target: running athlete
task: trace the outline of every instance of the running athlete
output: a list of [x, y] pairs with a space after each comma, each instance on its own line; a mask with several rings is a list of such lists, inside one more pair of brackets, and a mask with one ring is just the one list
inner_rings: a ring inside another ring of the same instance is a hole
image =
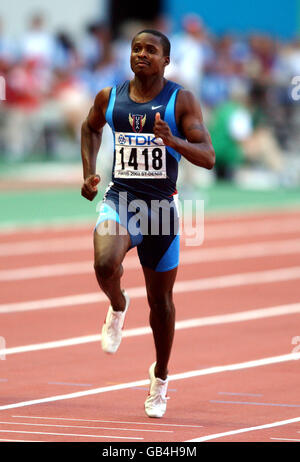
[[[96, 277], [100, 287], [108, 297], [110, 304], [102, 331], [101, 340], [103, 351], [115, 354], [121, 342], [124, 319], [130, 301], [127, 292], [120, 287], [123, 271], [122, 263], [127, 251], [136, 246], [144, 275], [150, 314], [150, 320], [156, 352], [156, 360], [149, 368], [150, 390], [144, 406], [148, 417], [162, 417], [166, 410], [166, 397], [168, 382], [168, 368], [175, 328], [175, 310], [172, 293], [177, 271], [179, 256], [178, 214], [176, 206], [178, 165], [181, 155], [194, 165], [210, 169], [214, 166], [215, 155], [210, 136], [204, 125], [200, 105], [191, 92], [184, 89], [179, 85], [164, 78], [165, 67], [170, 63], [170, 43], [167, 37], [159, 31], [147, 29], [136, 34], [132, 41], [130, 63], [134, 75], [132, 79], [114, 87], [103, 88], [96, 96], [94, 104], [82, 126], [81, 148], [84, 180], [81, 192], [87, 200], [93, 200], [97, 193], [100, 176], [96, 174], [96, 158], [101, 145], [102, 128], [108, 122], [114, 135], [114, 156], [112, 180], [104, 196], [94, 234], [94, 265]], [[169, 216], [170, 232], [164, 233], [160, 216]], [[152, 202], [163, 204], [161, 215], [151, 207]], [[149, 222], [156, 228], [156, 232], [149, 232]]]

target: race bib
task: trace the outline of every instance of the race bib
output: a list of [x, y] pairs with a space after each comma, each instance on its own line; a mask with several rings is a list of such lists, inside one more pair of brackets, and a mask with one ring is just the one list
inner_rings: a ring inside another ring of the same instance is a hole
[[162, 179], [167, 177], [166, 172], [166, 147], [160, 138], [155, 138], [154, 134], [147, 134], [127, 133], [115, 132], [115, 151], [116, 155], [115, 160], [114, 177], [117, 178], [151, 179], [158, 178]]

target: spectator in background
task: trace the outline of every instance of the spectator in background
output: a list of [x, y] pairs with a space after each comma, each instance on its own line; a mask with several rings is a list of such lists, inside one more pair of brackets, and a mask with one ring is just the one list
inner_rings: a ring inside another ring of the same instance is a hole
[[300, 76], [300, 39], [288, 43], [280, 44], [272, 74], [272, 87], [269, 89], [272, 97], [272, 103], [273, 124], [276, 130], [276, 134], [279, 142], [282, 147], [287, 150], [298, 151], [300, 138], [299, 132], [300, 114], [300, 109], [299, 102], [294, 100], [292, 96], [293, 87], [292, 83], [294, 76]]
[[79, 51], [81, 56], [82, 62], [82, 66], [92, 70], [98, 63], [102, 61], [105, 52], [105, 48], [107, 41], [107, 26], [103, 23], [92, 23], [87, 26], [85, 36], [82, 42], [79, 46]]
[[293, 41], [290, 46], [286, 59], [289, 71], [291, 76], [300, 75], [300, 37], [299, 37]]
[[[2, 157], [5, 149], [5, 142], [4, 138], [5, 136], [4, 129], [6, 114], [5, 106], [2, 101], [3, 98], [6, 98], [6, 76], [12, 61], [13, 57], [12, 48], [10, 43], [4, 33], [4, 29], [2, 20], [0, 17], [0, 80], [1, 78], [0, 87], [0, 134], [0, 158]], [[4, 77], [4, 87], [2, 80]]]
[[177, 79], [184, 87], [194, 93], [197, 98], [200, 94], [201, 82], [203, 74], [205, 59], [205, 52], [207, 47], [206, 36], [206, 32], [201, 18], [193, 14], [188, 14], [183, 19], [183, 31], [172, 38], [173, 48], [172, 58], [174, 62], [173, 74], [172, 76], [170, 71], [166, 74], [167, 78]]
[[245, 64], [249, 58], [250, 52], [246, 42], [242, 40], [236, 40], [228, 34], [223, 37], [215, 38], [211, 41], [213, 48], [210, 54], [210, 59], [207, 59], [201, 87], [201, 97], [203, 101], [208, 108], [212, 108], [226, 101], [230, 98], [231, 88], [237, 85], [247, 85], [248, 77], [245, 71]]
[[22, 39], [20, 45], [20, 51], [22, 59], [34, 59], [39, 62], [40, 65], [48, 66], [51, 67], [54, 61], [56, 48], [55, 39], [52, 34], [47, 31], [45, 27], [45, 22], [44, 18], [42, 14], [36, 14], [32, 16], [29, 24], [29, 28]]
[[67, 130], [67, 132], [74, 140], [78, 141], [80, 137], [80, 130], [83, 116], [90, 106], [92, 100], [89, 93], [88, 89], [80, 79], [74, 74], [70, 68], [63, 69], [56, 69], [55, 74], [55, 79], [52, 86], [51, 97], [48, 102], [46, 108], [50, 105], [54, 116], [53, 119], [53, 124], [56, 120], [60, 122], [61, 130], [59, 131]]
[[53, 61], [53, 67], [61, 69], [68, 69], [72, 71], [76, 71], [77, 67], [81, 65], [79, 52], [78, 52], [76, 47], [73, 41], [69, 35], [66, 32], [62, 31], [56, 34], [55, 39], [55, 55]]
[[96, 88], [95, 87], [96, 94], [103, 86], [104, 82], [111, 82], [112, 85], [119, 83], [120, 73], [121, 70], [118, 64], [115, 56], [113, 52], [111, 33], [108, 26], [103, 26], [101, 34], [102, 36], [103, 47], [103, 51], [101, 59], [95, 64], [94, 68]]
[[[0, 62], [10, 64], [14, 62], [16, 52], [15, 47], [12, 41], [5, 35], [3, 22], [1, 16], [0, 18]], [[0, 74], [1, 72], [1, 67], [0, 69]]]
[[10, 68], [6, 76], [6, 99], [5, 103], [6, 115], [3, 129], [5, 146], [11, 160], [17, 160], [22, 159], [28, 150], [32, 148], [39, 126], [36, 122], [35, 116], [42, 104], [44, 97], [44, 81], [41, 77], [38, 62], [34, 59], [27, 58]]
[[258, 102], [262, 105], [262, 100], [265, 96], [265, 89], [256, 84], [249, 89], [243, 85], [241, 86], [237, 85], [232, 88], [229, 100], [217, 107], [214, 112], [209, 125], [212, 140], [216, 155], [216, 160], [215, 171], [218, 179], [225, 180], [233, 180], [238, 169], [247, 163], [269, 169], [270, 171], [280, 172], [284, 168], [282, 154], [275, 137], [267, 123], [267, 117]]
[[218, 179], [230, 181], [234, 179], [234, 175], [236, 171], [244, 161], [244, 155], [242, 145], [242, 141], [249, 137], [252, 133], [253, 129], [251, 120], [251, 116], [244, 102], [245, 96], [245, 88], [239, 87], [235, 87], [231, 93], [231, 99], [218, 106], [214, 111], [209, 125], [212, 141], [216, 155], [215, 172]]
[[89, 26], [90, 38], [84, 41], [83, 45], [81, 48], [81, 66], [77, 70], [76, 75], [88, 89], [92, 98], [94, 98], [98, 91], [103, 86], [104, 82], [109, 82], [113, 85], [120, 82], [125, 73], [124, 69], [117, 61], [113, 43], [111, 37], [111, 33], [107, 25], [103, 23]]
[[247, 105], [250, 111], [253, 130], [252, 135], [246, 138], [243, 142], [243, 147], [246, 160], [253, 163], [264, 167], [274, 172], [282, 172], [285, 167], [281, 148], [270, 123], [270, 118], [268, 110], [268, 85], [253, 80], [247, 99]]
[[270, 38], [270, 37], [257, 34], [253, 34], [250, 38], [251, 55], [248, 61], [247, 70], [249, 75], [253, 78], [258, 79], [258, 78], [262, 81], [267, 82], [271, 75], [275, 64], [276, 60], [277, 49], [275, 41]]

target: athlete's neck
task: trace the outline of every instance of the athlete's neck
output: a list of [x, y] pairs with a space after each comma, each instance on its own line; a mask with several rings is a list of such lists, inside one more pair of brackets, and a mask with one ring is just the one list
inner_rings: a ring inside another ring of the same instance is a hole
[[136, 75], [130, 82], [129, 89], [129, 93], [132, 100], [139, 103], [144, 103], [152, 100], [161, 92], [165, 85], [167, 81], [164, 77], [156, 75], [152, 77], [147, 76], [147, 78], [143, 78]]

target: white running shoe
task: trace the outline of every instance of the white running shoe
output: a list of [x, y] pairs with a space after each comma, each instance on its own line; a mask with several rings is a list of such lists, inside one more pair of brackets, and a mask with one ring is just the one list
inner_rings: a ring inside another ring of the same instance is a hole
[[167, 399], [170, 399], [166, 396], [168, 384], [168, 377], [165, 381], [159, 378], [156, 378], [154, 372], [156, 363], [154, 363], [149, 367], [150, 387], [149, 394], [145, 402], [145, 410], [146, 414], [150, 417], [161, 418], [165, 413], [167, 405]]
[[122, 330], [127, 310], [128, 309], [130, 300], [128, 295], [124, 289], [122, 292], [125, 298], [126, 302], [125, 311], [117, 311], [113, 310], [112, 306], [109, 306], [105, 322], [102, 329], [101, 339], [102, 349], [107, 353], [112, 354], [116, 352], [120, 345], [122, 338]]

